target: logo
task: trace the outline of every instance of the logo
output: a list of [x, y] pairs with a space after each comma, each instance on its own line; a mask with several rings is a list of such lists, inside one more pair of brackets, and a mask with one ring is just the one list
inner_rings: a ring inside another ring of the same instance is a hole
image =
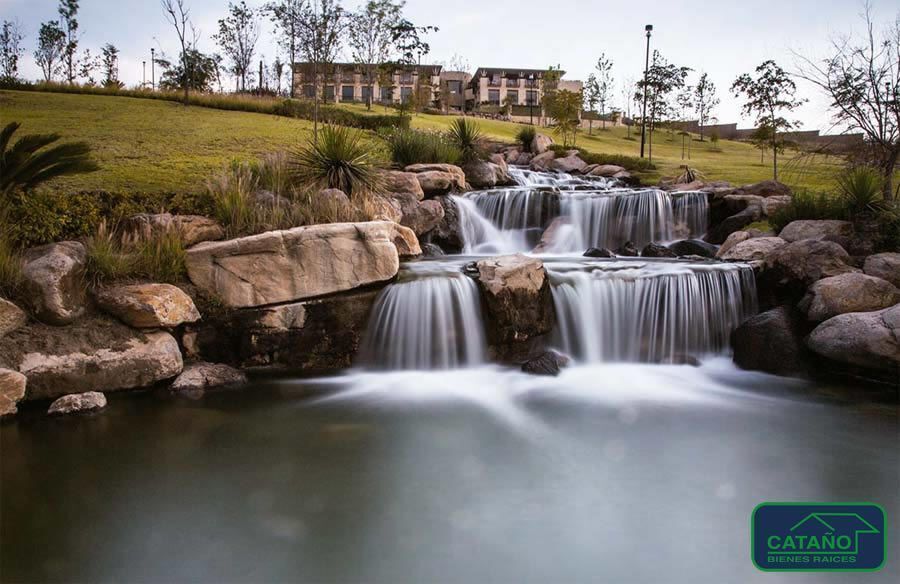
[[882, 568], [886, 554], [886, 518], [884, 509], [879, 505], [868, 503], [768, 503], [757, 505], [751, 516], [751, 556], [756, 567], [764, 571], [876, 571]]

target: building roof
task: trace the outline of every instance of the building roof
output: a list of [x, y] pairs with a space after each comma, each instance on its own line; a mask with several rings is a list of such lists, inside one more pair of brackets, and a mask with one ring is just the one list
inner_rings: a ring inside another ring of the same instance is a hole
[[[530, 75], [534, 75], [537, 78], [542, 78], [548, 71], [548, 69], [528, 69], [512, 67], [479, 67], [473, 76], [473, 80], [483, 76], [490, 76], [494, 75], [507, 76], [526, 78]], [[565, 75], [565, 71], [560, 71], [560, 76]]]

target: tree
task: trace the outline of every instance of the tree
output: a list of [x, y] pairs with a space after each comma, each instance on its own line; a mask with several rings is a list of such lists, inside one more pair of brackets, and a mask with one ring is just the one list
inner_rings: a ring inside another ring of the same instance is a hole
[[626, 118], [628, 118], [628, 123], [626, 123], [627, 131], [627, 138], [631, 139], [631, 128], [633, 124], [632, 111], [632, 104], [635, 103], [635, 97], [637, 90], [636, 82], [632, 76], [623, 80], [621, 91], [621, 96], [625, 105], [623, 113]]
[[237, 90], [246, 92], [248, 75], [259, 36], [259, 22], [255, 11], [247, 6], [244, 0], [238, 4], [229, 3], [229, 13], [227, 17], [218, 21], [219, 32], [213, 37], [231, 64], [230, 71], [235, 77]]
[[865, 135], [868, 151], [869, 163], [880, 170], [883, 178], [883, 198], [888, 201], [894, 198], [893, 181], [900, 155], [900, 16], [880, 35], [875, 32], [870, 3], [866, 2], [863, 17], [866, 33], [860, 38], [845, 36], [832, 41], [831, 55], [820, 61], [798, 55], [800, 62], [799, 76], [815, 85], [827, 95], [836, 122], [850, 131], [860, 131]]
[[195, 48], [199, 35], [190, 22], [190, 11], [185, 5], [185, 0], [161, 0], [166, 19], [174, 28], [178, 37], [181, 49], [180, 53], [181, 65], [180, 70], [182, 77], [177, 84], [184, 92], [183, 103], [188, 106], [189, 100], [189, 90], [196, 82], [193, 78], [194, 73], [190, 65], [193, 61], [189, 61], [189, 52], [197, 53]]
[[643, 121], [649, 129], [649, 158], [652, 162], [652, 143], [656, 122], [670, 115], [671, 109], [669, 98], [673, 91], [683, 88], [688, 72], [692, 69], [685, 67], [679, 67], [669, 63], [662, 57], [658, 51], [654, 51], [651, 64], [647, 72], [646, 78], [638, 82], [635, 97], [635, 102], [642, 102], [646, 92], [648, 107], [649, 124]]
[[605, 112], [606, 106], [612, 97], [613, 80], [611, 73], [613, 62], [606, 57], [605, 54], [601, 54], [597, 62], [596, 68], [598, 72], [597, 80], [598, 88], [597, 97], [600, 109], [602, 129], [605, 129]]
[[719, 105], [720, 101], [716, 94], [716, 86], [709, 78], [707, 73], [703, 72], [700, 77], [694, 89], [693, 96], [694, 107], [698, 120], [700, 142], [704, 141], [703, 131], [709, 120], [715, 107]]
[[772, 145], [772, 134], [771, 127], [767, 125], [761, 125], [753, 131], [753, 133], [749, 136], [749, 140], [761, 153], [760, 163], [764, 165], [764, 156], [766, 152]]
[[318, 123], [320, 74], [324, 74], [336, 58], [341, 46], [341, 37], [346, 25], [346, 14], [338, 0], [310, 0], [310, 4], [306, 5], [301, 13], [298, 23], [300, 27], [300, 47], [306, 61], [312, 65], [313, 69], [314, 101], [314, 143], [318, 138]]
[[42, 23], [38, 36], [38, 46], [34, 53], [34, 57], [37, 63], [41, 68], [45, 81], [49, 82], [53, 80], [54, 76], [61, 70], [63, 53], [65, 49], [66, 38], [65, 33], [56, 22], [52, 21]]
[[389, 0], [371, 0], [360, 8], [359, 12], [350, 15], [348, 23], [348, 34], [352, 58], [362, 69], [365, 82], [368, 88], [366, 103], [367, 109], [371, 109], [373, 89], [378, 66], [390, 60], [395, 48], [395, 36], [397, 28], [403, 20], [402, 12], [405, 2], [394, 3]]
[[280, 60], [280, 57], [277, 56], [272, 68], [273, 74], [275, 78], [276, 84], [276, 91], [278, 95], [281, 95], [282, 93], [281, 85], [284, 74], [285, 67], [285, 63]]
[[187, 90], [202, 92], [212, 91], [216, 83], [220, 81], [219, 71], [221, 58], [217, 55], [210, 55], [202, 53], [195, 49], [189, 49], [184, 57], [173, 63], [162, 57], [157, 58], [156, 62], [163, 71], [159, 83], [159, 88], [170, 91]]
[[78, 62], [76, 56], [78, 45], [78, 22], [76, 18], [79, 9], [78, 0], [60, 0], [58, 11], [61, 21], [64, 26], [65, 36], [65, 42], [63, 55], [63, 59], [65, 63], [66, 77], [68, 84], [74, 84], [76, 77]]
[[96, 85], [96, 81], [93, 76], [94, 71], [98, 66], [98, 62], [91, 54], [90, 50], [86, 48], [83, 53], [81, 58], [76, 60], [77, 68], [77, 78], [83, 79], [85, 85], [92, 86]]
[[[301, 26], [300, 19], [304, 9], [305, 0], [279, 0], [265, 5], [262, 9], [270, 14], [270, 18], [275, 25], [278, 45], [287, 53], [289, 70], [293, 73], [293, 67], [297, 63], [300, 50], [301, 36]], [[295, 97], [295, 89], [293, 81], [293, 75], [291, 75], [289, 94], [291, 98]]]
[[688, 86], [684, 86], [676, 95], [675, 101], [678, 114], [678, 120], [682, 122], [679, 134], [682, 139], [682, 148], [681, 157], [683, 161], [687, 152], [687, 158], [690, 159], [691, 136], [684, 126], [687, 121], [688, 113], [693, 109], [694, 105], [693, 101], [694, 95], [693, 87]]
[[755, 78], [749, 74], [742, 75], [735, 80], [731, 89], [735, 96], [745, 95], [746, 99], [742, 111], [747, 115], [755, 115], [757, 127], [767, 126], [771, 132], [771, 146], [773, 154], [773, 179], [778, 180], [778, 132], [794, 128], [797, 124], [786, 119], [781, 113], [791, 113], [805, 101], [795, 98], [796, 84], [785, 71], [772, 60], [766, 60], [755, 69]]
[[588, 116], [589, 124], [589, 135], [592, 135], [592, 124], [594, 116], [596, 112], [596, 107], [599, 100], [599, 91], [600, 91], [597, 79], [595, 75], [590, 73], [584, 86], [584, 102], [586, 107], [586, 111], [591, 115]]
[[582, 107], [583, 99], [581, 92], [574, 92], [564, 89], [555, 91], [547, 107], [548, 114], [556, 123], [556, 130], [562, 138], [564, 146], [574, 146], [576, 141], [576, 135], [579, 122], [578, 118]]
[[17, 20], [3, 20], [0, 26], [0, 79], [6, 82], [15, 82], [18, 77], [18, 63], [19, 59], [24, 53], [24, 48], [20, 45], [24, 37], [21, 32], [21, 28]]
[[103, 77], [102, 84], [106, 87], [112, 87], [119, 88], [123, 86], [122, 82], [118, 79], [118, 60], [119, 50], [113, 45], [108, 43], [102, 47], [100, 60], [103, 73]]

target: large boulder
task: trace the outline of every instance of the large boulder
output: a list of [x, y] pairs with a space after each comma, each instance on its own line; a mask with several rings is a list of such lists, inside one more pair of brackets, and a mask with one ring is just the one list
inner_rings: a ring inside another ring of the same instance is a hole
[[765, 258], [764, 269], [777, 277], [780, 283], [785, 284], [793, 282], [798, 283], [805, 287], [823, 278], [834, 276], [841, 274], [861, 271], [850, 265], [850, 256], [841, 246], [834, 242], [809, 239], [804, 239], [776, 247]]
[[489, 161], [494, 165], [493, 169], [495, 173], [496, 185], [501, 186], [512, 185], [516, 184], [515, 180], [510, 176], [508, 163], [505, 157], [500, 154], [494, 154], [490, 156]]
[[763, 260], [773, 251], [786, 244], [784, 240], [778, 237], [759, 237], [757, 238], [749, 238], [732, 246], [723, 254], [716, 256], [721, 259], [729, 261], [759, 261]]
[[892, 252], [888, 252], [872, 255], [866, 258], [863, 269], [865, 274], [887, 280], [900, 289], [900, 253]]
[[782, 183], [772, 180], [767, 180], [744, 186], [734, 190], [734, 194], [749, 195], [764, 197], [783, 196], [790, 196], [791, 192], [790, 188]]
[[43, 322], [53, 325], [66, 325], [74, 321], [84, 313], [86, 296], [84, 281], [84, 273], [86, 261], [86, 249], [81, 243], [72, 241], [50, 244], [27, 250], [24, 254], [22, 271], [27, 298], [36, 317]]
[[708, 258], [715, 258], [718, 247], [712, 244], [696, 239], [688, 239], [675, 242], [669, 245], [669, 249], [679, 256], [700, 256]]
[[125, 226], [130, 230], [139, 234], [144, 237], [156, 236], [169, 231], [174, 231], [178, 232], [185, 246], [191, 246], [202, 242], [219, 240], [225, 237], [225, 232], [222, 226], [214, 220], [200, 215], [174, 215], [167, 213], [152, 214], [145, 213], [131, 216]]
[[183, 371], [175, 380], [170, 387], [171, 391], [182, 392], [201, 392], [207, 389], [243, 384], [247, 382], [246, 374], [228, 365], [203, 362], [197, 362], [186, 366]]
[[600, 165], [595, 165], [587, 174], [591, 176], [602, 177], [613, 177], [622, 172], [626, 172], [625, 168], [617, 165], [605, 164]]
[[167, 328], [176, 327], [182, 324], [196, 322], [201, 316], [190, 296], [177, 287], [169, 284], [136, 284], [132, 285], [105, 287], [96, 291], [94, 296], [98, 306], [106, 312], [118, 318], [128, 325], [138, 328]]
[[855, 366], [885, 374], [886, 379], [892, 379], [895, 384], [900, 377], [900, 305], [878, 311], [849, 313], [836, 316], [818, 325], [807, 339], [807, 346], [818, 355], [841, 364]]
[[577, 152], [576, 152], [564, 157], [556, 158], [549, 163], [549, 169], [559, 172], [568, 174], [579, 173], [588, 165], [585, 161], [581, 159]]
[[547, 152], [549, 147], [553, 142], [552, 138], [546, 135], [537, 133], [534, 137], [531, 143], [531, 153], [537, 155]]
[[790, 205], [792, 201], [792, 196], [776, 196], [778, 195], [765, 198], [763, 198], [761, 204], [763, 213], [766, 217], [770, 217], [777, 211]]
[[807, 239], [811, 239], [822, 240], [831, 238], [846, 237], [852, 236], [854, 232], [853, 224], [847, 221], [831, 220], [797, 220], [791, 222], [782, 229], [778, 236], [786, 241], [791, 242]]
[[530, 169], [536, 171], [545, 171], [549, 170], [550, 166], [556, 155], [553, 151], [547, 150], [540, 154], [533, 156], [529, 165]]
[[443, 217], [431, 234], [431, 240], [449, 253], [453, 253], [461, 251], [463, 244], [462, 237], [460, 231], [460, 224], [458, 211], [456, 203], [452, 196], [443, 196], [435, 199], [441, 206], [443, 210]]
[[[372, 220], [377, 221], [387, 221], [395, 223], [400, 223], [402, 219], [403, 215], [400, 203], [392, 197], [397, 196], [396, 193], [392, 195], [375, 195], [370, 199], [373, 209]], [[415, 195], [400, 195], [413, 197]]]
[[567, 228], [570, 224], [566, 217], [559, 216], [554, 218], [543, 232], [539, 242], [532, 251], [532, 253], [546, 253], [552, 249], [559, 241], [561, 236], [561, 232]]
[[405, 167], [406, 172], [414, 173], [425, 195], [430, 197], [447, 194], [451, 192], [461, 192], [467, 189], [465, 172], [459, 166], [447, 164], [431, 163], [433, 164], [416, 164]]
[[90, 321], [55, 332], [39, 327], [30, 327], [7, 338], [16, 344], [0, 346], [6, 355], [3, 360], [28, 378], [26, 399], [51, 399], [63, 395], [88, 391], [111, 391], [145, 387], [180, 374], [183, 364], [180, 348], [174, 337], [166, 332], [140, 333], [121, 324], [99, 321]]
[[27, 316], [24, 311], [10, 301], [0, 298], [0, 338], [24, 326], [27, 321]]
[[444, 209], [440, 202], [433, 200], [420, 200], [412, 193], [394, 193], [390, 195], [391, 199], [399, 205], [402, 214], [399, 223], [413, 231], [418, 238], [433, 230], [440, 223], [444, 216]]
[[500, 168], [494, 163], [480, 160], [470, 162], [463, 167], [468, 184], [475, 189], [487, 189], [495, 187], [497, 184], [498, 174], [502, 174]]
[[890, 307], [900, 302], [900, 291], [888, 281], [860, 273], [847, 273], [822, 279], [812, 284], [799, 306], [811, 321], [823, 321], [838, 315], [853, 312], [870, 312]]
[[262, 308], [241, 310], [206, 318], [203, 322], [187, 327], [183, 340], [187, 355], [194, 359], [227, 364], [242, 368], [278, 368], [314, 373], [330, 373], [350, 367], [358, 351], [378, 290], [364, 290], [336, 295], [321, 299]]
[[553, 312], [549, 279], [542, 262], [538, 259], [519, 254], [489, 258], [477, 262], [478, 280], [487, 309], [489, 338], [495, 343], [521, 342], [550, 332], [553, 322]]
[[316, 225], [281, 231], [274, 231], [228, 241], [201, 244], [187, 251], [187, 274], [196, 287], [216, 296], [228, 307], [253, 307], [305, 299], [390, 280], [397, 275], [401, 255], [419, 255], [421, 251], [414, 233], [407, 228], [388, 222], [366, 222]]
[[53, 401], [49, 408], [47, 413], [51, 415], [61, 415], [86, 412], [95, 411], [105, 408], [107, 403], [104, 393], [92, 391], [76, 394], [71, 394], [60, 397]]
[[382, 172], [382, 179], [384, 183], [384, 191], [392, 193], [414, 194], [418, 200], [424, 199], [424, 192], [418, 179], [415, 172], [407, 172], [387, 170]]
[[650, 242], [641, 251], [641, 257], [664, 258], [675, 258], [678, 254], [666, 247], [662, 245]]
[[11, 415], [17, 413], [17, 403], [24, 398], [26, 390], [26, 377], [19, 372], [7, 369], [0, 368], [0, 417]]
[[743, 322], [731, 335], [734, 362], [742, 368], [762, 371], [779, 375], [802, 375], [807, 369], [808, 355], [803, 343], [804, 327], [801, 316], [794, 309], [784, 306], [781, 306], [754, 316]]

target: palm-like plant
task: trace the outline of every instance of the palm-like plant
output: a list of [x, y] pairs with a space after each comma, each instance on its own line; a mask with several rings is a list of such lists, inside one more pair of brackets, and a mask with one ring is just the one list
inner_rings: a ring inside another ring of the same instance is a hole
[[882, 196], [883, 178], [879, 172], [869, 167], [859, 166], [848, 170], [837, 179], [840, 194], [846, 204], [848, 213], [852, 216], [861, 213], [882, 211], [885, 206]]
[[6, 125], [0, 132], [0, 201], [6, 200], [15, 191], [20, 190], [27, 191], [51, 179], [61, 176], [95, 171], [100, 168], [89, 158], [91, 147], [83, 141], [50, 146], [62, 137], [58, 134], [41, 134], [25, 135], [11, 146], [12, 137], [20, 127], [19, 123], [13, 122]]
[[451, 140], [460, 151], [464, 162], [472, 162], [480, 159], [484, 157], [484, 151], [482, 145], [482, 134], [480, 129], [475, 122], [466, 118], [456, 118], [451, 124], [449, 131], [449, 135]]
[[320, 189], [331, 188], [339, 189], [349, 196], [377, 191], [381, 185], [376, 166], [376, 160], [371, 149], [362, 142], [362, 133], [342, 126], [325, 126], [320, 132], [317, 141], [311, 140], [302, 148], [293, 154], [291, 162], [291, 169], [293, 177], [298, 183], [307, 184]]

